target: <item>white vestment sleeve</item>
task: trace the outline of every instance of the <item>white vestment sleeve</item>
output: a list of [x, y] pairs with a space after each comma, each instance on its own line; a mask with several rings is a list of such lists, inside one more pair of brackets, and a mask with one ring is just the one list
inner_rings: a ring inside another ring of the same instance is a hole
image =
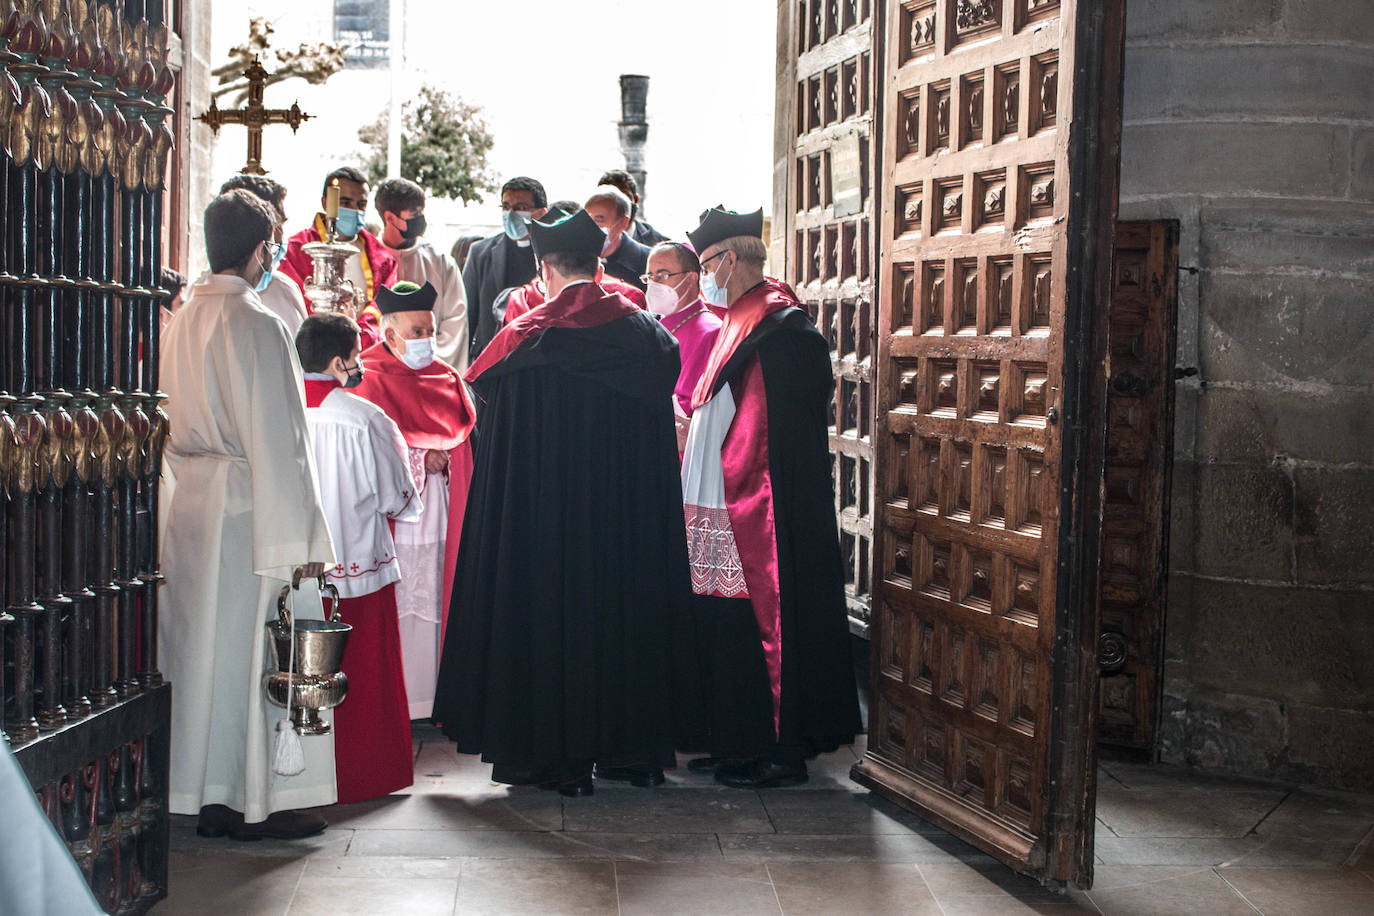
[[412, 522], [419, 520], [422, 510], [421, 494], [412, 477], [409, 462], [409, 450], [395, 422], [379, 411], [370, 421], [369, 431], [376, 468], [377, 497], [380, 511], [388, 517], [400, 522]]

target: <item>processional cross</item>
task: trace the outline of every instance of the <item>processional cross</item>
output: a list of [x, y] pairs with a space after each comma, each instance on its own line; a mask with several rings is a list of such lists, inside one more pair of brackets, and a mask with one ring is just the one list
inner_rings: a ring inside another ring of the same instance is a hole
[[262, 131], [266, 125], [283, 124], [291, 126], [293, 133], [297, 131], [301, 123], [311, 116], [302, 112], [297, 102], [289, 109], [266, 109], [263, 100], [268, 74], [256, 55], [243, 73], [248, 81], [248, 103], [241, 109], [221, 110], [213, 98], [210, 108], [195, 119], [205, 122], [217, 136], [220, 126], [227, 124], [245, 125], [248, 129], [248, 143], [247, 162], [240, 173], [263, 175], [267, 172], [262, 166]]

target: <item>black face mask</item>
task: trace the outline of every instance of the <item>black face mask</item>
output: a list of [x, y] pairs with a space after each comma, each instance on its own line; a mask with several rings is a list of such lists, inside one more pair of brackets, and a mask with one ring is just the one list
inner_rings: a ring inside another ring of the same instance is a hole
[[425, 233], [427, 226], [425, 215], [421, 213], [405, 221], [405, 228], [402, 233], [402, 237], [408, 241], [416, 239]]
[[354, 388], [360, 385], [363, 380], [364, 375], [364, 371], [360, 363], [352, 367], [344, 367], [347, 374], [342, 386], [345, 388]]

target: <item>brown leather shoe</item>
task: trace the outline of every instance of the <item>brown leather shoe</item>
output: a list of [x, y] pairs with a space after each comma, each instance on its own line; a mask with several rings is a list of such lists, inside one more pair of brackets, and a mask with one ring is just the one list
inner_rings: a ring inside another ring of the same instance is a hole
[[217, 838], [222, 837], [236, 829], [241, 829], [244, 823], [243, 814], [224, 805], [215, 804], [204, 806], [200, 809], [198, 823], [196, 831], [199, 836], [209, 838]]
[[306, 838], [323, 832], [329, 823], [320, 815], [305, 811], [295, 810], [273, 812], [266, 820], [254, 823], [240, 823], [237, 829], [231, 827], [228, 831], [230, 838], [241, 841], [251, 841], [263, 839], [283, 839], [288, 840]]

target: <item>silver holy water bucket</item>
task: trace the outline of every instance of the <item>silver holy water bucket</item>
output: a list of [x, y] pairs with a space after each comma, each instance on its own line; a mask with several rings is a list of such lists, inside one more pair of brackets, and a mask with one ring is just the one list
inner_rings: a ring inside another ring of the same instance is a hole
[[[300, 735], [325, 735], [332, 727], [319, 716], [322, 711], [338, 706], [347, 697], [348, 679], [340, 669], [351, 626], [340, 620], [338, 590], [331, 584], [327, 584], [322, 576], [319, 580], [321, 593], [332, 592], [332, 612], [328, 620], [294, 619], [285, 602], [293, 586], [283, 586], [278, 598], [278, 620], [266, 624], [272, 669], [263, 675], [263, 685], [267, 698], [275, 705], [286, 709], [289, 698], [290, 716], [294, 728]], [[292, 640], [295, 644], [294, 668], [292, 672]]]
[[357, 292], [353, 283], [346, 276], [345, 265], [349, 257], [359, 252], [353, 245], [334, 241], [323, 241], [304, 244], [301, 249], [312, 259], [313, 267], [312, 275], [305, 287], [305, 295], [310, 301], [314, 312], [338, 312], [354, 304]]

